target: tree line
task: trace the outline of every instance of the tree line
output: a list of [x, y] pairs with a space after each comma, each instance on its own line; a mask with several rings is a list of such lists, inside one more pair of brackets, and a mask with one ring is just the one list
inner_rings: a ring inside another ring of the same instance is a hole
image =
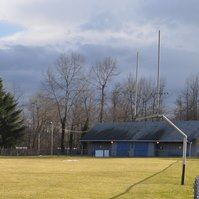
[[[44, 138], [49, 137], [48, 128], [49, 130], [49, 122], [53, 122], [54, 125], [55, 141], [63, 152], [65, 148], [78, 148], [80, 144], [79, 140], [84, 133], [94, 124], [98, 122], [126, 122], [135, 120], [134, 110], [135, 108], [135, 79], [131, 74], [124, 80], [120, 80], [120, 83], [112, 80], [119, 75], [117, 60], [111, 57], [106, 57], [102, 60], [97, 62], [89, 69], [85, 64], [85, 60], [83, 56], [77, 53], [73, 53], [69, 54], [63, 54], [56, 60], [55, 65], [47, 70], [42, 85], [42, 89], [30, 99], [27, 109], [26, 120], [29, 125], [28, 146], [36, 148], [38, 135], [41, 131]], [[157, 97], [157, 91], [156, 86], [153, 80], [145, 78], [140, 78], [138, 83], [137, 112], [137, 117], [144, 116], [151, 114], [155, 114], [157, 111], [156, 101]], [[163, 94], [165, 89], [165, 85], [164, 81], [161, 81], [160, 92], [160, 108], [163, 113], [165, 109], [164, 104], [164, 98]]]
[[[166, 85], [165, 81], [161, 80], [160, 87], [160, 93], [157, 93], [157, 87], [156, 82], [152, 79], [144, 77], [139, 78], [137, 89], [137, 100], [135, 104], [136, 84], [134, 76], [130, 74], [125, 79], [117, 78], [121, 81], [114, 81], [115, 77], [120, 75], [118, 71], [118, 65], [117, 60], [111, 57], [106, 57], [89, 68], [84, 57], [80, 54], [76, 53], [69, 53], [67, 54], [61, 54], [57, 59], [53, 66], [48, 68], [43, 79], [41, 89], [30, 98], [28, 103], [21, 109], [17, 108], [17, 104], [12, 96], [9, 93], [13, 105], [13, 109], [17, 112], [15, 120], [18, 120], [18, 128], [14, 134], [19, 136], [10, 136], [9, 140], [13, 140], [13, 144], [8, 145], [3, 139], [3, 135], [1, 135], [1, 147], [10, 147], [17, 144], [16, 140], [23, 140], [22, 144], [32, 149], [38, 149], [38, 140], [42, 143], [42, 147], [46, 149], [50, 148], [50, 131], [53, 123], [54, 139], [54, 147], [59, 148], [63, 153], [66, 148], [80, 148], [80, 137], [93, 125], [98, 122], [129, 122], [135, 120], [135, 106], [136, 104], [136, 118], [158, 113], [167, 113], [167, 109], [165, 104], [166, 94]], [[197, 120], [199, 116], [198, 113], [199, 109], [198, 102], [199, 92], [198, 88], [199, 80], [199, 76], [187, 80], [184, 87], [176, 98], [175, 107], [173, 111], [173, 119], [180, 120]], [[157, 95], [160, 95], [160, 107], [157, 111]]]

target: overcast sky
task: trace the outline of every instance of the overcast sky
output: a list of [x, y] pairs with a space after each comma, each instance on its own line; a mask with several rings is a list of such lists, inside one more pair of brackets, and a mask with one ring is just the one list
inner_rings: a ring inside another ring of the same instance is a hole
[[88, 66], [92, 64], [97, 60], [109, 55], [117, 58], [121, 79], [130, 73], [134, 73], [135, 67], [136, 50], [140, 52], [140, 75], [154, 78], [156, 74], [157, 64], [157, 42], [158, 30], [161, 29], [161, 76], [167, 81], [167, 88], [173, 100], [175, 94], [182, 88], [186, 78], [193, 74], [198, 74], [199, 60], [199, 0], [163, 0], [96, 0], [0, 0], [0, 73], [7, 85], [9, 86], [13, 84], [20, 86], [27, 96], [34, 92], [39, 88], [43, 73], [48, 66], [52, 65], [56, 58], [60, 52], [74, 51], [78, 51], [86, 57]]

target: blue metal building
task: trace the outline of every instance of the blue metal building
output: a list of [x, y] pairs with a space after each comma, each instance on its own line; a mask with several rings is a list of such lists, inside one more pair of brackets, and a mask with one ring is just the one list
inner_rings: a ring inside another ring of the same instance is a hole
[[[171, 127], [167, 123], [160, 121], [161, 122], [155, 121], [151, 122], [147, 121], [148, 122], [132, 122], [110, 123], [101, 123], [96, 125], [92, 128], [82, 137], [81, 141], [83, 145], [88, 151], [88, 155], [94, 156], [101, 153], [101, 156], [106, 153], [106, 156], [119, 157], [151, 157], [158, 156], [163, 157], [178, 156], [182, 156], [182, 137]], [[187, 134], [188, 138], [188, 146], [187, 155], [194, 156], [199, 156], [199, 121], [180, 121], [175, 123], [175, 124]]]

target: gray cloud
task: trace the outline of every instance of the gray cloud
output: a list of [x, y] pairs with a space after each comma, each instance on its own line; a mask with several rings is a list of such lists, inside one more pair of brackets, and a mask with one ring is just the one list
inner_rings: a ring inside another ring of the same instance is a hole
[[58, 52], [52, 49], [45, 47], [18, 46], [13, 46], [6, 49], [1, 49], [0, 52], [0, 62], [1, 76], [5, 81], [6, 86], [9, 88], [13, 86], [13, 83], [18, 85], [24, 93], [28, 96], [32, 94], [37, 90], [38, 90], [41, 85], [42, 77], [42, 75], [47, 68], [53, 64], [58, 55]]
[[18, 45], [11, 45], [6, 48], [0, 49], [0, 62], [1, 74], [8, 85], [13, 81], [20, 85], [26, 93], [32, 93], [39, 88], [42, 77], [42, 73], [48, 66], [53, 64], [61, 49], [69, 50], [73, 47], [85, 56], [89, 66], [109, 55], [117, 58], [120, 72], [121, 72], [120, 79], [124, 79], [130, 72], [134, 74], [135, 66], [135, 59], [136, 51], [140, 50], [140, 74], [154, 79], [156, 75], [157, 61], [157, 30], [161, 29], [162, 36], [161, 45], [161, 76], [167, 80], [167, 89], [173, 96], [182, 87], [185, 80], [189, 75], [198, 73], [199, 55], [198, 47], [199, 43], [198, 37], [199, 31], [198, 25], [199, 17], [199, 1], [195, 0], [168, 0], [164, 1], [156, 0], [151, 0], [147, 1], [143, 0], [100, 0], [102, 1], [87, 0], [83, 1], [79, 0], [60, 0], [56, 1], [52, 0], [45, 0], [37, 3], [32, 2], [20, 6], [17, 11], [18, 15], [17, 22], [25, 20], [22, 24], [26, 24], [27, 30], [31, 30], [31, 25], [34, 24], [34, 34], [28, 33], [26, 39], [35, 39], [35, 33], [39, 37], [41, 30], [42, 36], [40, 41], [55, 31], [66, 31], [66, 41], [61, 41], [57, 44], [56, 36], [61, 34], [52, 35], [53, 43], [50, 38], [48, 44], [52, 47], [48, 47], [45, 42], [43, 46], [36, 43], [32, 46]]
[[[46, 70], [48, 66], [52, 66], [59, 53], [53, 49], [45, 47], [18, 46], [14, 46], [7, 49], [0, 49], [0, 60], [1, 74], [8, 86], [12, 86], [13, 82], [21, 87], [27, 97], [35, 92], [40, 88], [43, 77], [43, 74]], [[161, 76], [166, 79], [168, 92], [170, 93], [170, 97], [174, 100], [175, 94], [183, 86], [186, 77], [190, 74], [194, 74], [198, 73], [198, 69], [199, 57], [195, 54], [188, 51], [172, 49], [162, 48], [161, 55]], [[134, 75], [136, 62], [136, 47], [113, 47], [109, 45], [99, 45], [87, 44], [85, 45], [80, 45], [77, 50], [86, 57], [86, 67], [90, 67], [98, 61], [107, 56], [111, 56], [118, 60], [118, 69], [120, 74], [116, 79], [116, 81], [123, 81], [130, 73]], [[140, 69], [139, 73], [140, 77], [148, 77], [155, 80], [157, 65], [157, 47], [152, 45], [144, 48], [140, 54]]]
[[85, 30], [97, 30], [101, 31], [108, 30], [114, 30], [116, 31], [123, 27], [122, 22], [121, 20], [117, 18], [118, 17], [113, 14], [110, 13], [112, 12], [107, 12], [103, 11], [103, 12], [97, 14], [91, 17], [89, 21], [82, 25], [82, 29]]
[[[173, 22], [175, 22], [189, 25], [192, 24], [198, 24], [199, 16], [199, 1], [195, 0], [188, 0], [190, 1], [184, 0], [174, 0], [176, 1], [170, 0], [162, 1], [156, 0], [153, 0], [149, 1], [144, 1], [146, 2], [142, 4], [144, 5], [140, 7], [140, 12], [138, 13], [143, 13], [143, 16], [147, 16], [145, 18], [147, 21], [154, 20], [154, 19], [160, 21], [165, 22], [169, 24]], [[142, 18], [142, 14], [140, 15]]]

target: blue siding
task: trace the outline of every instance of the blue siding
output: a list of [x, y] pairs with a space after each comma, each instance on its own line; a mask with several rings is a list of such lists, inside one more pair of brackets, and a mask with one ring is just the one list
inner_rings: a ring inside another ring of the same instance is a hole
[[134, 151], [134, 156], [136, 156], [141, 157], [139, 156], [143, 157], [148, 156], [148, 143], [142, 143], [136, 142], [134, 146], [135, 146]]
[[129, 143], [123, 142], [118, 142], [117, 145], [117, 156], [124, 157], [130, 156], [129, 155]]

